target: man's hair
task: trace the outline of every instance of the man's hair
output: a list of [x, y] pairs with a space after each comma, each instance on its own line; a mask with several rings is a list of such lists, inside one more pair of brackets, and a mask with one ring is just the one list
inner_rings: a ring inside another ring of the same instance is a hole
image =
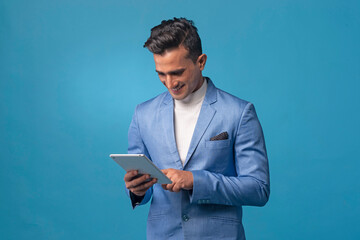
[[160, 25], [155, 26], [151, 30], [151, 34], [143, 46], [147, 48], [154, 54], [162, 54], [168, 49], [179, 47], [181, 44], [189, 52], [188, 57], [195, 63], [197, 59], [202, 53], [201, 39], [198, 34], [197, 29], [194, 25], [193, 21], [189, 20], [185, 18], [176, 18], [168, 20], [163, 20]]

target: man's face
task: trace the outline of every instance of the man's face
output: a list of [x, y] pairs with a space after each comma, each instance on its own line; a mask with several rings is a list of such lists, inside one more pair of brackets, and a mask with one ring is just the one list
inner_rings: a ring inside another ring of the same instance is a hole
[[201, 54], [195, 64], [188, 56], [188, 51], [181, 45], [177, 48], [166, 50], [162, 55], [154, 54], [154, 58], [156, 70], [159, 76], [160, 80], [166, 87], [174, 99], [179, 100], [183, 99], [193, 92], [197, 90], [201, 87], [203, 82], [203, 78], [201, 72], [204, 68], [206, 61], [206, 54]]

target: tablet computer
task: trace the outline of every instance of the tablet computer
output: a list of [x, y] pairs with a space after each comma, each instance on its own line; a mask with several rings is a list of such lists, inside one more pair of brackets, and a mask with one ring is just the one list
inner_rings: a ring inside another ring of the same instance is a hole
[[159, 168], [155, 166], [153, 162], [148, 159], [144, 154], [110, 154], [110, 157], [126, 171], [133, 170], [138, 170], [139, 175], [140, 174], [149, 174], [151, 178], [157, 178], [157, 183], [164, 184], [171, 184], [172, 182]]

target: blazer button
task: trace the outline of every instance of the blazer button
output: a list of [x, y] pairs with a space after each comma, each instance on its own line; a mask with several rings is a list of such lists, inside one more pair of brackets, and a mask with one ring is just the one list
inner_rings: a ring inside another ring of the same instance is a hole
[[183, 221], [187, 222], [189, 219], [189, 217], [188, 216], [184, 214], [182, 217]]

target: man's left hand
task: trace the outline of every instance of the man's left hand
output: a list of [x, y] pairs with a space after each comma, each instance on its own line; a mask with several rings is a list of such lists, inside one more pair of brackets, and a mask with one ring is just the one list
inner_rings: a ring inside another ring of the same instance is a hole
[[178, 192], [182, 189], [187, 190], [191, 190], [193, 187], [193, 176], [192, 172], [188, 171], [179, 170], [170, 168], [171, 169], [166, 169], [160, 170], [173, 182], [170, 184], [162, 184], [163, 189], [168, 190], [172, 192]]

